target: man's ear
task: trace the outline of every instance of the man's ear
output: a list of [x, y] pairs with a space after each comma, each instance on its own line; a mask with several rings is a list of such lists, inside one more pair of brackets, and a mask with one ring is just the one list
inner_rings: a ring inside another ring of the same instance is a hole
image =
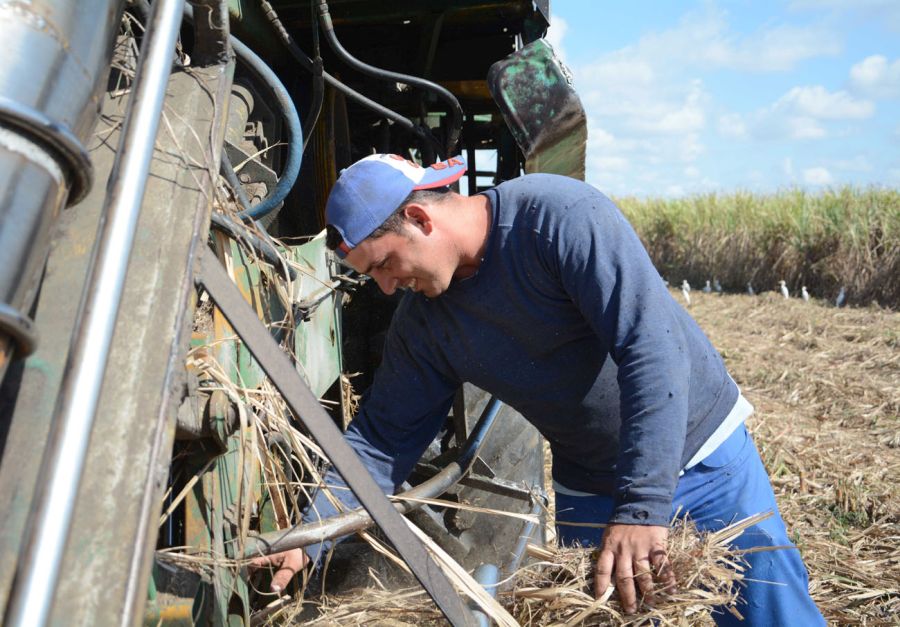
[[428, 235], [432, 232], [434, 225], [431, 209], [425, 205], [417, 203], [409, 203], [404, 210], [404, 216], [411, 226], [418, 228], [423, 234]]

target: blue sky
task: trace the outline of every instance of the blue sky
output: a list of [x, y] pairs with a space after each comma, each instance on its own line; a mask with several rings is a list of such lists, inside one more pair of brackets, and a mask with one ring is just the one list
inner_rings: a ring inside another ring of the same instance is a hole
[[814, 190], [843, 185], [900, 187], [900, 0], [823, 0], [703, 2], [604, 2], [597, 0], [551, 0], [552, 23], [548, 38], [571, 71], [589, 119], [587, 180], [608, 194], [674, 197], [716, 191], [747, 190], [766, 193], [793, 186]]

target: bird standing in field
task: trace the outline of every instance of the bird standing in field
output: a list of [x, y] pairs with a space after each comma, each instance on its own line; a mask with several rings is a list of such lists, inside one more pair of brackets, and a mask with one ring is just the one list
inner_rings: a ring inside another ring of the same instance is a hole
[[790, 295], [787, 286], [786, 288], [786, 283], [784, 280], [780, 280], [779, 283], [780, 287], [780, 291], [782, 295], [785, 299], [789, 299]]
[[712, 289], [710, 280], [706, 280], [705, 285], [702, 290], [705, 293], [711, 293]]
[[691, 302], [690, 293], [691, 289], [690, 285], [687, 280], [683, 280], [681, 287], [683, 295], [688, 306], [690, 306]]
[[713, 288], [715, 292], [720, 294], [724, 292], [722, 286], [718, 280], [719, 279], [714, 279], [713, 282]]
[[809, 293], [805, 285], [803, 285], [801, 289], [801, 295], [804, 301], [804, 302], [808, 302], [810, 297]]
[[846, 299], [846, 292], [844, 287], [842, 286], [838, 294], [835, 302], [835, 306], [839, 308], [843, 305]]
[[751, 282], [747, 282], [747, 294], [751, 296], [755, 295], [755, 291], [753, 287]]

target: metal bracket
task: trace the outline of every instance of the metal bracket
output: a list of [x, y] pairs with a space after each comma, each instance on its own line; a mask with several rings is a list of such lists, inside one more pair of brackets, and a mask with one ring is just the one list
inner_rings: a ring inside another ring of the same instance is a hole
[[209, 249], [204, 249], [198, 258], [195, 282], [206, 290], [283, 397], [290, 408], [303, 423], [331, 461], [360, 502], [370, 514], [452, 625], [474, 625], [474, 618], [444, 573], [428, 553], [424, 545], [407, 526], [406, 521], [392, 506], [299, 374], [231, 280], [219, 261]]

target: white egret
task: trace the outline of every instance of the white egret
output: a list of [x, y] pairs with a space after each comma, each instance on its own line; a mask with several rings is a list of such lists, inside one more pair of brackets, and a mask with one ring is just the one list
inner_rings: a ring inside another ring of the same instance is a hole
[[780, 280], [779, 283], [780, 287], [780, 291], [782, 295], [785, 299], [789, 299], [790, 297], [789, 291], [784, 280]]
[[808, 302], [810, 297], [809, 293], [806, 286], [804, 284], [801, 289], [801, 295], [804, 301], [804, 302]]
[[835, 306], [839, 308], [845, 303], [846, 297], [846, 293], [845, 289], [842, 285], [838, 294], [835, 302]]
[[690, 285], [687, 280], [683, 280], [681, 287], [684, 298], [688, 306], [692, 305], [691, 304], [690, 293], [691, 289]]

